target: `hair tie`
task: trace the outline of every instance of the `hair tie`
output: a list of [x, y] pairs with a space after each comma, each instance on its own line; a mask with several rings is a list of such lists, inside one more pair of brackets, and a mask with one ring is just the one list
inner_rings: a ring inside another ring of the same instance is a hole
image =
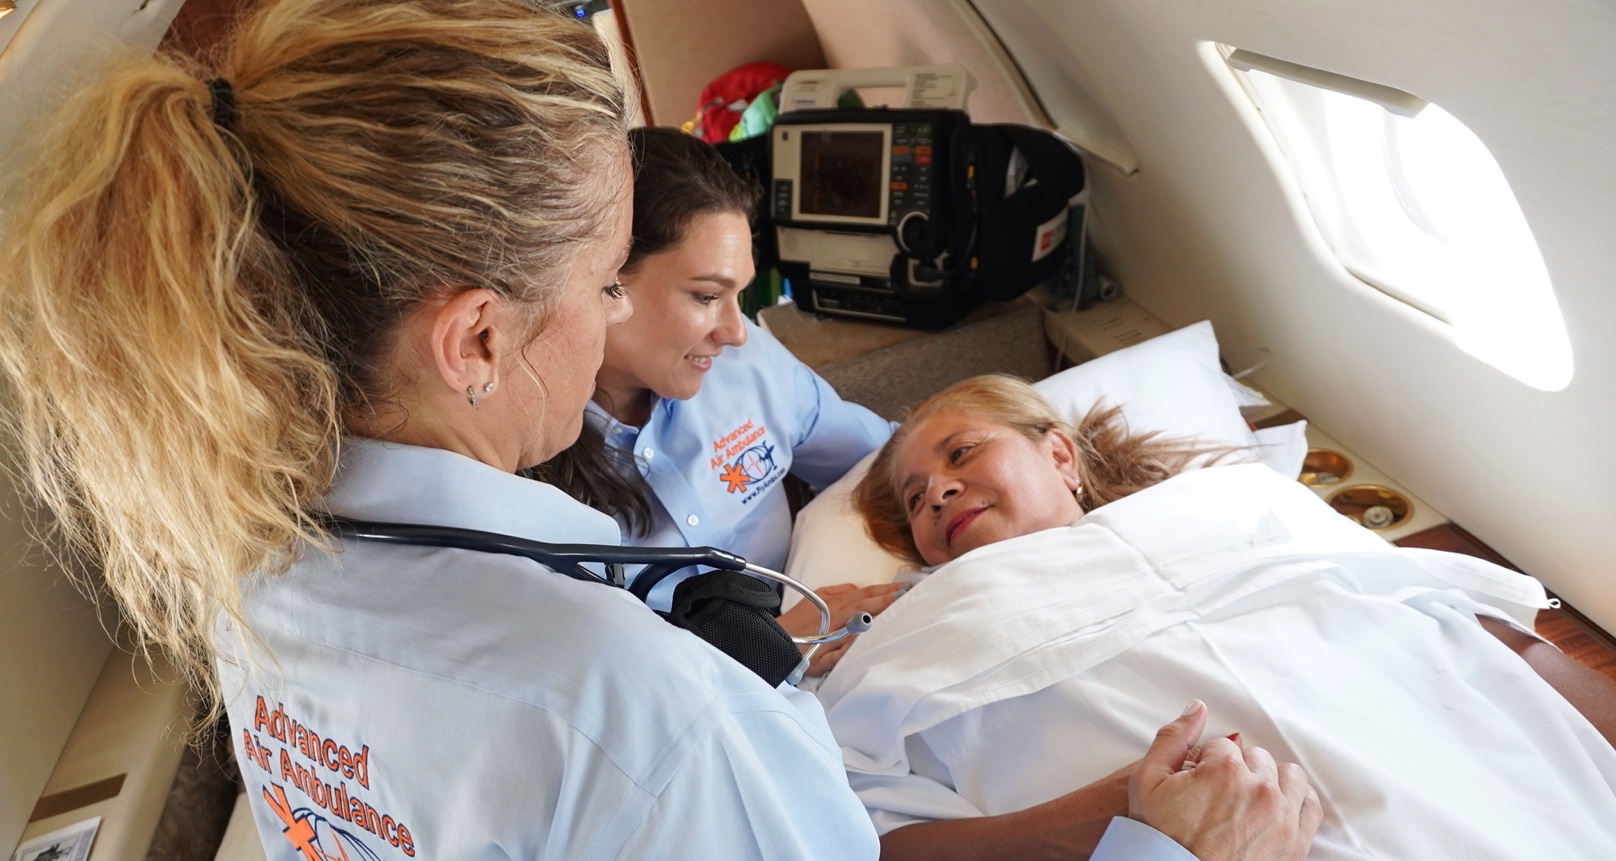
[[212, 122], [222, 130], [232, 130], [237, 117], [235, 93], [230, 83], [222, 77], [216, 77], [207, 82], [212, 95]]

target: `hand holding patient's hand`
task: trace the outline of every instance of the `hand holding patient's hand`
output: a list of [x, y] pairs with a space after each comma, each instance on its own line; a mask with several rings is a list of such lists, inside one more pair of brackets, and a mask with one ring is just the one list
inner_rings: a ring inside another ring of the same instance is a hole
[[[1210, 740], [1201, 747], [1197, 759], [1191, 759], [1192, 749], [1205, 727], [1208, 709], [1197, 700], [1187, 714], [1162, 728], [1129, 782], [1129, 815], [1158, 829], [1204, 861], [1292, 861], [1305, 858], [1323, 814], [1318, 798], [1300, 767], [1289, 762], [1279, 766], [1267, 751], [1255, 747], [1244, 750], [1224, 737]], [[1185, 769], [1186, 760], [1195, 764]]]
[[[815, 591], [827, 604], [831, 612], [830, 629], [835, 630], [845, 625], [848, 619], [860, 611], [877, 615], [893, 603], [904, 588], [904, 584], [890, 583], [865, 587], [843, 584], [824, 587]], [[777, 618], [784, 630], [795, 636], [809, 636], [819, 633], [820, 613], [811, 601], [801, 600], [791, 609]], [[823, 675], [835, 666], [855, 637], [847, 637], [821, 647], [810, 661], [808, 676]]]

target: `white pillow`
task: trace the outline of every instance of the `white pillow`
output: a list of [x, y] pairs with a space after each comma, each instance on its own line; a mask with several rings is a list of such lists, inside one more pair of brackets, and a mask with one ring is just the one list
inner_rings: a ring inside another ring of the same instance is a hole
[[[1273, 430], [1260, 443], [1239, 412], [1239, 404], [1219, 363], [1218, 348], [1210, 322], [1204, 321], [1097, 358], [1035, 383], [1033, 387], [1070, 421], [1075, 422], [1100, 400], [1121, 406], [1131, 429], [1141, 432], [1159, 430], [1172, 436], [1198, 439], [1202, 444], [1253, 447], [1254, 454], [1242, 460], [1262, 460], [1294, 479], [1302, 466], [1296, 451], [1305, 456], [1304, 423]], [[851, 501], [851, 492], [874, 458], [873, 452], [804, 507], [796, 518], [785, 573], [814, 589], [841, 583], [868, 585], [891, 582], [896, 574], [914, 565], [882, 550], [868, 535]], [[795, 603], [795, 593], [788, 589], [784, 604], [787, 609]]]
[[[856, 464], [841, 478], [823, 490], [798, 513], [793, 528], [785, 574], [816, 590], [825, 586], [848, 583], [864, 586], [891, 582], [896, 574], [915, 565], [884, 550], [867, 533], [863, 520], [854, 507], [851, 497], [853, 490], [866, 473], [878, 452], [872, 452]], [[796, 591], [787, 588], [782, 603], [782, 611], [790, 609], [801, 598]]]
[[1266, 464], [1281, 474], [1293, 479], [1300, 477], [1309, 446], [1306, 434], [1307, 421], [1301, 420], [1290, 424], [1260, 429], [1254, 432], [1259, 448], [1254, 459]]
[[1033, 387], [1074, 425], [1092, 407], [1102, 401], [1121, 407], [1130, 429], [1136, 432], [1161, 431], [1170, 436], [1193, 438], [1206, 445], [1253, 446], [1257, 442], [1240, 411], [1240, 406], [1219, 363], [1218, 347], [1210, 321], [1203, 321], [1121, 350], [1106, 354], [1035, 383]]

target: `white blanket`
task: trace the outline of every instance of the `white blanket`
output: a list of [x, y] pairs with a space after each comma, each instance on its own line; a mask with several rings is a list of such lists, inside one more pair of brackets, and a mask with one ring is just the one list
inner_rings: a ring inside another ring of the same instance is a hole
[[1155, 732], [1194, 697], [1210, 705], [1209, 735], [1233, 733], [1306, 768], [1327, 811], [1312, 857], [1324, 859], [1616, 859], [1616, 752], [1518, 657], [1474, 623], [1477, 613], [1528, 623], [1546, 598], [1536, 581], [1467, 556], [1394, 548], [1334, 512], [1307, 489], [1254, 464], [1193, 471], [1087, 515], [1079, 524], [981, 548], [934, 572], [878, 618], [819, 689], [852, 781], [882, 832], [909, 822], [1011, 812], [1060, 796], [1139, 758]]

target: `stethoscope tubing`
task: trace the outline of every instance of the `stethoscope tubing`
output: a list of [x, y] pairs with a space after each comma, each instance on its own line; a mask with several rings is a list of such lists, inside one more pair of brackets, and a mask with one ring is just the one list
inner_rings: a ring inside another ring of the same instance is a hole
[[[366, 521], [323, 515], [318, 522], [335, 536], [402, 545], [440, 547], [523, 557], [575, 579], [626, 589], [643, 602], [654, 585], [675, 570], [698, 565], [721, 570], [741, 571], [763, 580], [778, 583], [799, 593], [821, 613], [819, 634], [790, 638], [799, 646], [808, 647], [804, 660], [811, 658], [819, 646], [867, 631], [873, 620], [868, 611], [855, 614], [842, 627], [830, 631], [832, 613], [825, 601], [806, 585], [782, 573], [750, 563], [738, 555], [709, 547], [638, 547], [614, 545], [554, 544], [478, 530], [417, 524]], [[648, 566], [632, 586], [623, 582], [621, 567], [626, 564]], [[585, 564], [600, 564], [613, 573], [609, 579], [585, 568]]]
[[821, 615], [820, 633], [806, 637], [791, 637], [798, 645], [811, 647], [806, 656], [811, 658], [818, 646], [867, 631], [874, 620], [872, 615], [866, 611], [855, 614], [840, 628], [833, 631], [829, 630], [832, 613], [825, 601], [816, 593], [804, 584], [784, 574], [747, 562], [744, 570], [755, 577], [779, 583], [797, 592], [816, 607]]

